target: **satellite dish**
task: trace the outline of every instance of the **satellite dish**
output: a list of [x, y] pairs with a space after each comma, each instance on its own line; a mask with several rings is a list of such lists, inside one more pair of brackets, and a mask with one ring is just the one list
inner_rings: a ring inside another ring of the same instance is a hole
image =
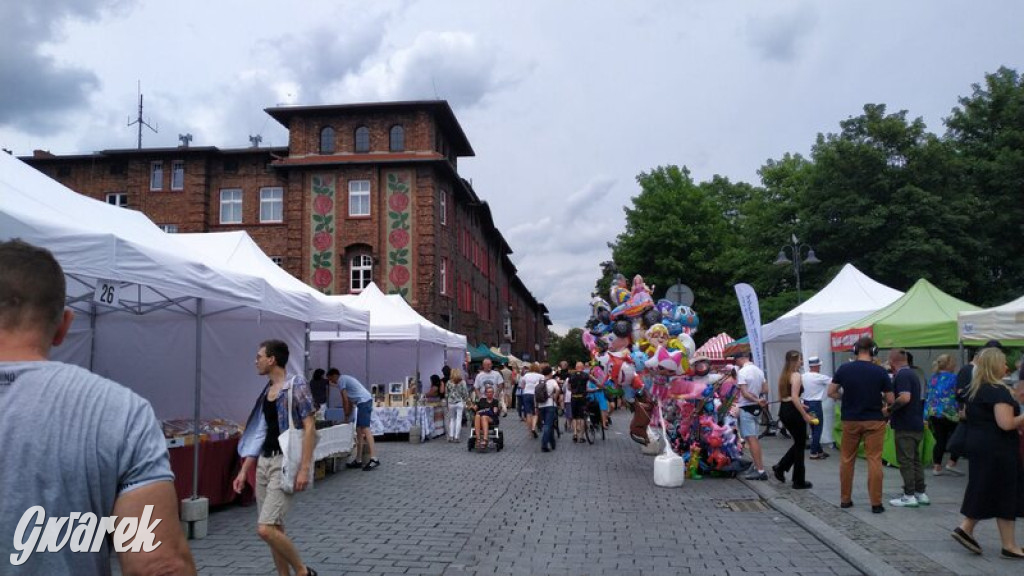
[[684, 284], [679, 284], [671, 285], [666, 292], [665, 298], [679, 305], [688, 306], [692, 306], [694, 301], [694, 294], [691, 288]]

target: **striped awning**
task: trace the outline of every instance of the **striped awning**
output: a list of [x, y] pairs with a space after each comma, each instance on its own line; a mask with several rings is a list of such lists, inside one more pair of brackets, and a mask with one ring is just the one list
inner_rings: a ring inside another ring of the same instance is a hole
[[726, 346], [734, 342], [734, 339], [726, 333], [723, 332], [710, 339], [695, 352], [695, 356], [706, 356], [712, 360], [724, 360], [723, 352]]

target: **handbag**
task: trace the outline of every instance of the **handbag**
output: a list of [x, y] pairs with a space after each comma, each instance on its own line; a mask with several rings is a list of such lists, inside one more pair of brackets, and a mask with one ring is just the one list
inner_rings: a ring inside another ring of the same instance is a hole
[[[288, 494], [294, 493], [297, 473], [301, 465], [301, 453], [304, 436], [304, 429], [295, 429], [293, 422], [293, 399], [295, 378], [293, 377], [289, 380], [288, 401], [288, 429], [279, 435], [278, 440], [283, 456], [282, 460], [281, 475], [282, 491]], [[310, 475], [308, 488], [311, 488], [313, 483], [313, 475]]]

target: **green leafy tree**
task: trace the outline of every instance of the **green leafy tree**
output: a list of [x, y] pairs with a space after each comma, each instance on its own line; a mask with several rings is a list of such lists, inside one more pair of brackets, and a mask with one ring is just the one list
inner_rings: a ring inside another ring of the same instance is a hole
[[569, 330], [564, 337], [550, 331], [551, 337], [548, 353], [549, 362], [554, 365], [563, 360], [568, 361], [571, 365], [578, 361], [587, 361], [591, 356], [583, 344], [582, 339], [583, 332], [582, 328], [575, 327]]
[[967, 199], [962, 208], [969, 224], [964, 232], [979, 240], [975, 250], [965, 255], [978, 268], [964, 292], [969, 300], [988, 305], [1000, 304], [1020, 296], [1024, 288], [1024, 252], [1021, 248], [1021, 239], [1024, 235], [1024, 115], [1024, 77], [1014, 70], [1002, 66], [996, 73], [986, 75], [984, 83], [972, 85], [972, 95], [959, 99], [960, 106], [954, 108], [946, 121], [946, 139], [954, 151], [962, 177], [958, 192]]

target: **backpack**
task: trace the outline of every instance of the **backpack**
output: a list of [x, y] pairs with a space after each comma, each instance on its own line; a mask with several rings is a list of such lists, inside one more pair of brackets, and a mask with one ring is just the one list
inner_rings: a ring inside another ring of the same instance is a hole
[[544, 380], [536, 386], [534, 396], [535, 396], [535, 400], [538, 405], [549, 401], [550, 397], [548, 393], [547, 380]]

